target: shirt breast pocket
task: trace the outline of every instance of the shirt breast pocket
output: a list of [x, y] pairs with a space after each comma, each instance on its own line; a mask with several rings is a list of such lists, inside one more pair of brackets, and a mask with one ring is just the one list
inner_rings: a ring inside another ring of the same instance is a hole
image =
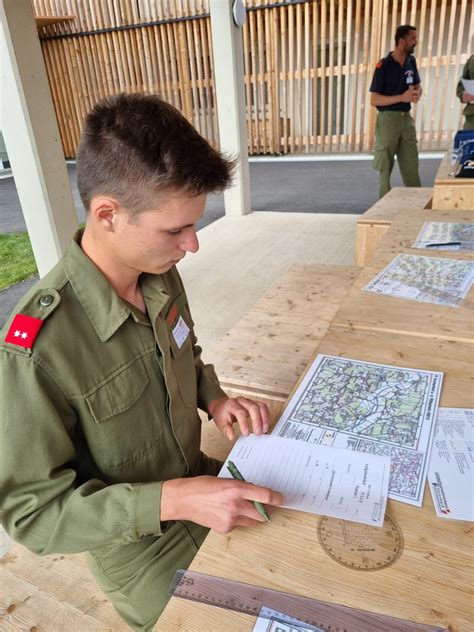
[[94, 391], [85, 398], [93, 421], [92, 430], [93, 435], [91, 449], [100, 467], [108, 472], [112, 472], [141, 459], [149, 452], [155, 448], [160, 438], [160, 424], [156, 423], [152, 395], [146, 368], [140, 358], [126, 367], [113, 374]]

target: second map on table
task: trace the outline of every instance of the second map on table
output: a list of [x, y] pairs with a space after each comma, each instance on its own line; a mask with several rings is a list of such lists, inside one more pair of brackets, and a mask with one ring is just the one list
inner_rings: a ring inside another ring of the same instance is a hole
[[282, 415], [273, 432], [284, 437], [361, 451], [390, 455], [392, 459], [389, 496], [416, 505], [421, 505], [433, 424], [436, 415], [443, 373], [384, 365], [325, 355], [318, 355]]

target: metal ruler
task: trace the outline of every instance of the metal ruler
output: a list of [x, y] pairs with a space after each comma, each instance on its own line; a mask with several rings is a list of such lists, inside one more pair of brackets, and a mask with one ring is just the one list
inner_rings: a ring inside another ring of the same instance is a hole
[[[329, 632], [443, 632], [447, 629], [403, 620], [388, 616], [355, 609], [300, 596], [186, 570], [177, 570], [169, 590], [170, 595], [193, 601], [255, 616], [259, 616], [262, 608], [269, 608], [300, 620], [309, 626]], [[262, 616], [267, 616], [263, 611]]]

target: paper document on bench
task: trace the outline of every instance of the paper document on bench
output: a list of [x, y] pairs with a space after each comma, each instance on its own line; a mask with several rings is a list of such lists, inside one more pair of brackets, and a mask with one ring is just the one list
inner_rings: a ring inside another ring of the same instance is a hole
[[446, 408], [439, 408], [438, 412], [430, 461], [428, 471], [428, 480], [436, 512], [439, 517], [462, 520], [474, 521], [474, 409]]
[[310, 626], [304, 622], [280, 612], [263, 606], [260, 611], [259, 616], [253, 628], [253, 632], [325, 632], [322, 628]]
[[390, 472], [390, 457], [338, 449], [320, 445], [308, 444], [269, 435], [252, 435], [238, 439], [219, 475], [224, 478], [231, 478], [226, 465], [228, 460], [233, 461], [246, 481], [281, 492], [286, 498], [286, 507], [303, 511], [335, 517], [379, 527], [383, 526]]
[[426, 476], [427, 463], [442, 381], [442, 373], [373, 363], [319, 354], [310, 367], [284, 411], [272, 433], [282, 437], [359, 451], [391, 456], [391, 472], [388, 497], [421, 507]]
[[402, 254], [393, 259], [379, 274], [362, 289], [363, 291], [381, 294], [399, 298], [457, 307], [466, 296], [474, 280], [474, 262], [470, 261], [454, 259], [448, 259]]
[[465, 251], [470, 252], [474, 251], [474, 224], [467, 223], [445, 222], [436, 221], [434, 222], [425, 222], [414, 242], [412, 248], [418, 248], [440, 250]]

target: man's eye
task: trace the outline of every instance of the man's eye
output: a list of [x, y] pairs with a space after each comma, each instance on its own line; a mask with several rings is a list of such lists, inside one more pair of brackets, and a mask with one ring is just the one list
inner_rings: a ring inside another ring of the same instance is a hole
[[167, 230], [168, 234], [173, 235], [178, 234], [180, 233], [182, 229], [176, 229], [174, 230]]

